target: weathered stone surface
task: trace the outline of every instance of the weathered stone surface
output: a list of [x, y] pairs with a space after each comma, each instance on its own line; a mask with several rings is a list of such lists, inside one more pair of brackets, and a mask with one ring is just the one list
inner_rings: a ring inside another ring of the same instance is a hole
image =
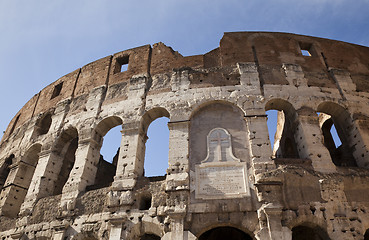
[[[0, 239], [183, 239], [365, 239], [369, 239], [369, 107], [369, 48], [333, 40], [283, 33], [253, 32], [224, 33], [219, 47], [203, 55], [185, 57], [162, 43], [126, 50], [90, 63], [62, 77], [36, 94], [12, 119], [0, 143]], [[169, 150], [167, 175], [149, 178], [144, 176], [145, 147], [147, 130], [152, 121], [161, 117], [169, 118]], [[107, 163], [99, 153], [105, 136], [115, 126], [122, 126], [122, 141], [112, 163]], [[273, 151], [267, 128], [267, 114], [269, 110], [279, 111]], [[331, 132], [332, 125], [336, 128], [342, 145], [336, 147]], [[309, 52], [308, 56], [302, 54], [301, 49]]]

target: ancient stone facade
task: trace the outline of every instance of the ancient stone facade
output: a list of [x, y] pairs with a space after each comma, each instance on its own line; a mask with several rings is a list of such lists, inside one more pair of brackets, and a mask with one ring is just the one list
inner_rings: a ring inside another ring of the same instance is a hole
[[[184, 57], [162, 43], [144, 46], [120, 52], [93, 62], [62, 77], [39, 92], [19, 111], [10, 123], [1, 141], [0, 150], [0, 211], [0, 239], [201, 239], [369, 239], [369, 52], [369, 48], [333, 40], [283, 33], [237, 32], [224, 34], [219, 47], [203, 55]], [[169, 118], [169, 166], [164, 177], [144, 177], [145, 146], [147, 130], [152, 121], [164, 116]], [[111, 164], [100, 158], [100, 150], [105, 136], [111, 128], [122, 125], [122, 135], [119, 153]], [[268, 135], [266, 110], [278, 110], [278, 124], [273, 151]], [[330, 130], [334, 124], [343, 145], [336, 148]]]

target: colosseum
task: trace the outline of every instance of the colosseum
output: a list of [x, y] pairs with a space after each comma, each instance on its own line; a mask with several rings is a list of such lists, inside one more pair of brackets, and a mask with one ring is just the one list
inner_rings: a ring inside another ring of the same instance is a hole
[[[0, 236], [2, 240], [21, 239], [67, 239], [184, 240], [253, 239], [262, 240], [275, 239], [312, 240], [369, 239], [369, 48], [339, 41], [285, 33], [253, 32], [233, 32], [224, 34], [217, 48], [205, 54], [185, 57], [162, 43], [129, 49], [90, 63], [62, 77], [34, 95], [12, 119], [3, 136], [0, 147]], [[165, 176], [146, 177], [144, 173], [145, 149], [148, 126], [159, 117], [168, 117], [169, 141], [168, 167]], [[122, 135], [119, 149], [112, 162], [105, 161], [100, 152], [106, 133], [120, 125]], [[266, 113], [271, 110], [278, 111], [277, 130], [272, 144], [269, 138]], [[337, 146], [331, 132], [334, 126], [342, 145]]]

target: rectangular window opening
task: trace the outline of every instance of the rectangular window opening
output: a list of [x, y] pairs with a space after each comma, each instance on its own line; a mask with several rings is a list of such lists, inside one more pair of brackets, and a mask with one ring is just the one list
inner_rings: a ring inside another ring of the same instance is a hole
[[57, 84], [54, 88], [51, 98], [52, 99], [60, 95], [62, 89], [63, 83], [62, 81], [61, 83]]
[[129, 55], [123, 57], [117, 58], [117, 66], [116, 70], [118, 70], [115, 72], [124, 72], [128, 70], [129, 59]]
[[301, 54], [303, 56], [309, 56], [309, 57], [313, 55], [312, 53], [313, 51], [312, 44], [306, 43], [299, 43]]
[[307, 50], [301, 50], [301, 54], [304, 56], [311, 56], [310, 52]]

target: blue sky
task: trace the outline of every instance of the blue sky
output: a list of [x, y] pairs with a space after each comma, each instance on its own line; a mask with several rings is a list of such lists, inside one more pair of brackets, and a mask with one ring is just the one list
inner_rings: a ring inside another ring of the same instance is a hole
[[19, 109], [35, 94], [49, 84], [66, 74], [90, 62], [123, 50], [147, 44], [153, 44], [160, 41], [186, 56], [205, 53], [219, 46], [219, 42], [224, 32], [241, 31], [268, 31], [289, 32], [333, 39], [369, 46], [369, 0], [273, 0], [229, 0], [225, 1], [215, 0], [193, 0], [179, 1], [173, 0], [137, 1], [97, 0], [35, 0], [31, 1], [17, 0], [0, 0], [0, 109], [0, 132], [4, 131], [9, 122]]

